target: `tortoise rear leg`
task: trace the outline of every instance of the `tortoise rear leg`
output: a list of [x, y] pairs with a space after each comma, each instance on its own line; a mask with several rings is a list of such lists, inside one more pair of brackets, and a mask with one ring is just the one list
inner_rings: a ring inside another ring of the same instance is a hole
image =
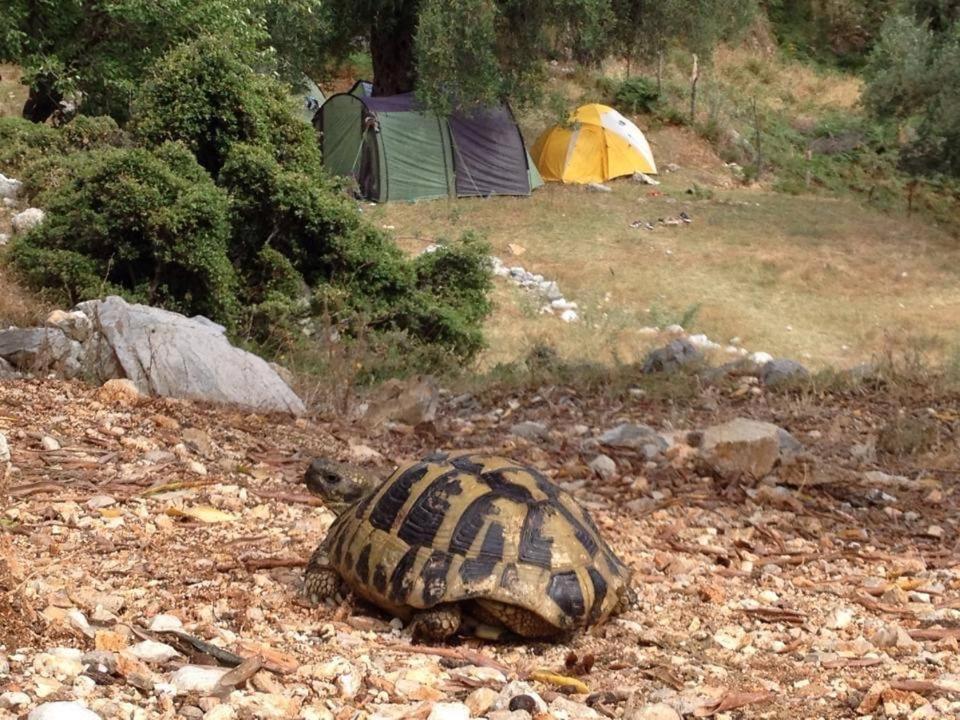
[[413, 617], [410, 624], [414, 638], [432, 641], [442, 641], [451, 637], [459, 630], [462, 619], [460, 607], [455, 604], [443, 605], [416, 613]]
[[521, 607], [491, 600], [477, 600], [474, 604], [474, 613], [479, 620], [488, 623], [501, 625], [517, 635], [526, 638], [548, 638], [562, 635], [563, 631], [547, 621], [536, 613]]
[[331, 566], [324, 546], [320, 545], [314, 552], [307, 564], [304, 575], [303, 594], [311, 604], [318, 605], [329, 599], [332, 600], [342, 593], [343, 583], [339, 573]]

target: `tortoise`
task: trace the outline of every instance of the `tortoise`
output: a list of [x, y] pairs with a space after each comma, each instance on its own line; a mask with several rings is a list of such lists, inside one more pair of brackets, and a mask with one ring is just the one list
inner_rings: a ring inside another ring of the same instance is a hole
[[339, 595], [345, 583], [356, 595], [410, 623], [415, 637], [440, 641], [478, 624], [530, 638], [552, 638], [600, 623], [634, 605], [635, 597], [629, 583], [632, 572], [607, 546], [585, 508], [536, 469], [493, 455], [436, 453], [398, 469], [382, 483], [358, 467], [319, 457], [306, 470], [305, 483], [338, 516], [307, 564], [303, 592], [313, 604]]

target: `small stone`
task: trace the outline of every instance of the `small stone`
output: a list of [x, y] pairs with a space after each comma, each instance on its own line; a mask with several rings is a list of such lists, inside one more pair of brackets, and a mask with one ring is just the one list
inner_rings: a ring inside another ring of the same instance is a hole
[[773, 387], [787, 383], [808, 379], [810, 375], [809, 371], [802, 365], [794, 360], [786, 359], [773, 359], [763, 365], [760, 370], [759, 378], [763, 385]]
[[167, 614], [158, 614], [151, 619], [148, 629], [153, 632], [163, 632], [175, 630], [182, 630], [183, 626], [181, 620], [174, 616]]
[[34, 657], [33, 668], [41, 676], [55, 678], [59, 680], [71, 680], [83, 672], [82, 653], [79, 649], [71, 648], [53, 648], [49, 652], [41, 653]]
[[30, 699], [28, 695], [22, 692], [12, 691], [7, 691], [0, 695], [0, 709], [13, 709], [25, 706], [30, 704]]
[[725, 649], [735, 651], [740, 649], [749, 643], [749, 637], [741, 626], [726, 626], [715, 633], [713, 638], [716, 643]]
[[131, 380], [124, 378], [115, 378], [106, 381], [97, 391], [97, 399], [104, 404], [124, 406], [135, 406], [145, 397]]
[[[641, 371], [646, 374], [658, 372], [673, 372], [684, 366], [698, 362], [704, 358], [702, 352], [685, 338], [677, 338], [664, 347], [652, 351], [645, 357]], [[667, 333], [674, 327], [680, 326], [671, 326], [666, 329]], [[683, 332], [681, 327], [678, 332]]]
[[511, 434], [529, 440], [542, 440], [548, 436], [548, 429], [544, 424], [532, 421], [525, 421], [513, 425], [511, 428]]
[[472, 716], [476, 717], [480, 717], [486, 714], [488, 710], [492, 707], [497, 698], [498, 694], [495, 690], [485, 687], [480, 687], [470, 693], [467, 697], [464, 702]]
[[234, 720], [237, 716], [237, 712], [232, 706], [225, 704], [220, 704], [215, 706], [202, 715], [203, 720]]
[[96, 495], [88, 499], [86, 503], [85, 502], [86, 507], [92, 510], [97, 510], [102, 508], [109, 507], [116, 504], [116, 499], [109, 495], [104, 495]]
[[612, 188], [604, 184], [595, 182], [587, 183], [587, 189], [594, 192], [608, 193], [612, 193]]
[[939, 539], [943, 537], [944, 531], [942, 527], [938, 525], [930, 525], [926, 531], [926, 535], [933, 538]]
[[773, 605], [779, 601], [779, 596], [775, 592], [768, 590], [764, 590], [758, 596], [761, 601], [769, 605]]
[[588, 467], [596, 473], [600, 477], [605, 480], [616, 476], [617, 472], [617, 467], [615, 461], [605, 454], [598, 454], [589, 462]]
[[229, 668], [207, 666], [185, 665], [172, 674], [168, 681], [176, 690], [177, 694], [184, 694], [192, 692], [203, 694], [213, 694], [218, 688], [220, 679], [228, 672]]
[[468, 720], [471, 716], [471, 712], [469, 707], [463, 703], [456, 702], [448, 703], [443, 703], [439, 702], [433, 704], [427, 720]]
[[646, 425], [640, 425], [628, 423], [623, 423], [603, 433], [599, 438], [599, 442], [610, 447], [640, 450], [643, 446], [651, 443], [661, 445], [662, 449], [666, 450], [666, 443], [659, 437], [654, 429]]
[[60, 450], [61, 446], [59, 442], [54, 438], [50, 436], [44, 436], [41, 440], [41, 445], [45, 451], [50, 452]]
[[826, 620], [826, 627], [835, 630], [840, 630], [848, 627], [854, 618], [854, 614], [849, 610], [845, 608], [839, 608], [832, 611]]
[[730, 422], [708, 428], [704, 433], [700, 449], [700, 455], [713, 470], [722, 475], [747, 475], [757, 478], [763, 477], [771, 471], [780, 456], [780, 428], [770, 423], [756, 421], [744, 418], [739, 418]]
[[524, 710], [532, 714], [537, 711], [537, 702], [529, 695], [523, 694], [525, 695], [517, 695], [510, 699], [508, 709], [512, 711], [520, 710]]
[[164, 643], [149, 640], [145, 640], [126, 649], [126, 651], [134, 657], [145, 662], [152, 663], [163, 663], [180, 655], [180, 653], [172, 647]]
[[647, 705], [635, 710], [633, 713], [624, 713], [624, 720], [681, 720], [679, 713], [672, 707], [664, 703], [658, 703]]
[[29, 713], [27, 720], [100, 720], [100, 716], [77, 702], [50, 702], [38, 706]]
[[602, 716], [596, 711], [590, 707], [582, 703], [574, 701], [560, 695], [552, 700], [549, 707], [550, 715], [559, 720], [599, 720]]

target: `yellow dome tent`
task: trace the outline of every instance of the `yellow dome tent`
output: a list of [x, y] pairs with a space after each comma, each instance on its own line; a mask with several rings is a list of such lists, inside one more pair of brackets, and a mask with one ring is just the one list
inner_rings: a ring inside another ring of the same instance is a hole
[[647, 140], [637, 126], [612, 108], [599, 104], [589, 104], [580, 107], [569, 117], [568, 126], [557, 125], [544, 131], [533, 146], [531, 155], [544, 181], [571, 183], [603, 182], [613, 178], [638, 172], [657, 174], [655, 162]]

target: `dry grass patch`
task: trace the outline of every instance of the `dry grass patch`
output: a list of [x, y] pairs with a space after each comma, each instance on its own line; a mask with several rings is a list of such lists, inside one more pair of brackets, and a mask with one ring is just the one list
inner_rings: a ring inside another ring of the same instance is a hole
[[21, 115], [22, 107], [28, 96], [28, 89], [20, 83], [21, 72], [18, 66], [7, 64], [0, 64], [0, 117]]
[[[960, 247], [945, 233], [916, 220], [886, 216], [849, 201], [741, 190], [717, 192], [712, 200], [693, 200], [683, 192], [690, 179], [683, 172], [664, 176], [663, 197], [650, 197], [651, 189], [625, 180], [613, 182], [614, 193], [594, 193], [580, 187], [548, 185], [527, 199], [501, 198], [384, 205], [370, 211], [376, 223], [394, 228], [400, 245], [413, 251], [441, 237], [454, 237], [469, 227], [485, 233], [496, 252], [508, 265], [517, 264], [557, 281], [566, 297], [579, 303], [583, 322], [569, 325], [552, 316], [538, 314], [535, 299], [511, 287], [500, 289], [488, 334], [491, 345], [484, 362], [521, 358], [538, 339], [546, 340], [568, 358], [628, 361], [640, 357], [655, 340], [640, 329], [676, 321], [686, 312], [700, 306], [691, 328], [723, 343], [738, 336], [746, 347], [823, 364], [854, 365], [886, 349], [892, 336], [926, 337], [929, 346], [946, 351], [960, 343]], [[653, 232], [631, 228], [631, 220], [674, 216], [683, 209], [694, 218], [692, 226], [659, 227]], [[509, 243], [525, 247], [522, 257], [510, 256]]]
[[39, 324], [46, 316], [50, 308], [48, 303], [44, 302], [17, 282], [12, 276], [8, 268], [3, 267], [4, 257], [0, 251], [0, 328], [5, 328], [11, 325], [21, 327]]

